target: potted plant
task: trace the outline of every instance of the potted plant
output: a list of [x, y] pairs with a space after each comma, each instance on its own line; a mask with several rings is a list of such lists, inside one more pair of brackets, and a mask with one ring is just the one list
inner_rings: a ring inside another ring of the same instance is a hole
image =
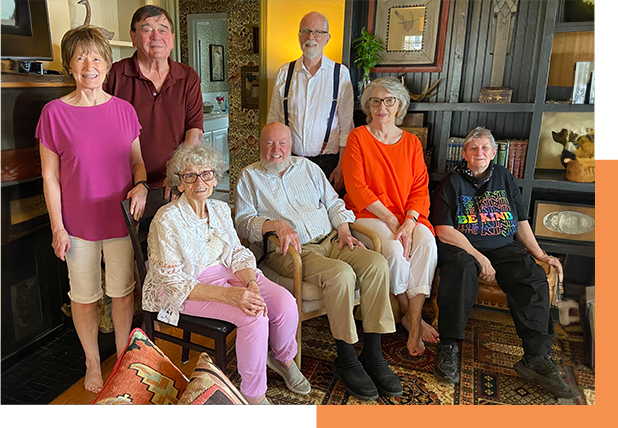
[[370, 81], [369, 75], [371, 68], [375, 66], [382, 58], [381, 53], [380, 52], [384, 50], [384, 45], [382, 40], [367, 31], [364, 26], [361, 31], [361, 36], [352, 42], [356, 43], [355, 50], [356, 59], [353, 61], [357, 64], [357, 68], [363, 70], [363, 74], [362, 78], [359, 82], [359, 96]]

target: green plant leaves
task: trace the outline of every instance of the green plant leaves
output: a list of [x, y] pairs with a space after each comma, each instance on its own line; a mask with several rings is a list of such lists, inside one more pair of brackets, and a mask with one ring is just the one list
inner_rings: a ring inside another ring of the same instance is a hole
[[376, 65], [382, 58], [382, 57], [380, 52], [384, 50], [384, 45], [382, 40], [367, 31], [364, 26], [361, 31], [361, 36], [353, 41], [355, 44], [355, 53], [356, 58], [354, 61], [357, 65], [357, 69], [363, 69], [363, 81], [369, 80], [370, 69]]

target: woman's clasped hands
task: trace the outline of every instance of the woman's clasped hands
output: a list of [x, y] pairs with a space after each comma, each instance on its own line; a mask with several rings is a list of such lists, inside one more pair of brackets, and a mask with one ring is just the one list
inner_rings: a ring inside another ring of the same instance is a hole
[[246, 288], [242, 287], [230, 287], [226, 288], [228, 303], [238, 308], [246, 314], [252, 316], [267, 315], [268, 309], [264, 300], [261, 295], [256, 280], [251, 280], [248, 284]]

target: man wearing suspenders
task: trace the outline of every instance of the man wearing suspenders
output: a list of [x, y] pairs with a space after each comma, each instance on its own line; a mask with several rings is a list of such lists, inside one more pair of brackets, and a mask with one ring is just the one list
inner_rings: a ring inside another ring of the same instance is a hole
[[318, 165], [332, 184], [336, 191], [340, 192], [344, 186], [340, 159], [343, 154], [348, 135], [353, 128], [354, 93], [348, 69], [324, 56], [323, 49], [330, 39], [328, 21], [324, 15], [316, 12], [310, 12], [301, 19], [299, 30], [299, 41], [303, 54], [300, 59], [283, 65], [279, 69], [273, 93], [267, 122], [281, 122], [290, 127], [293, 142], [292, 155], [305, 157]]

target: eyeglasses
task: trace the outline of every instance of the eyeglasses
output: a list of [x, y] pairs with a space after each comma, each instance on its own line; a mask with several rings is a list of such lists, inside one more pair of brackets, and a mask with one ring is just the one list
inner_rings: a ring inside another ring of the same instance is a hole
[[187, 184], [191, 184], [196, 183], [198, 175], [202, 181], [205, 182], [211, 181], [215, 176], [215, 170], [208, 170], [199, 174], [191, 173], [183, 174], [179, 174], [180, 178]]
[[328, 34], [328, 31], [320, 30], [303, 29], [298, 32], [303, 36], [308, 37], [310, 33], [314, 35], [314, 37], [318, 38], [326, 34]]
[[386, 107], [391, 107], [395, 105], [397, 101], [397, 98], [395, 97], [379, 98], [373, 97], [369, 99], [369, 104], [373, 107], [379, 107], [383, 101]]

